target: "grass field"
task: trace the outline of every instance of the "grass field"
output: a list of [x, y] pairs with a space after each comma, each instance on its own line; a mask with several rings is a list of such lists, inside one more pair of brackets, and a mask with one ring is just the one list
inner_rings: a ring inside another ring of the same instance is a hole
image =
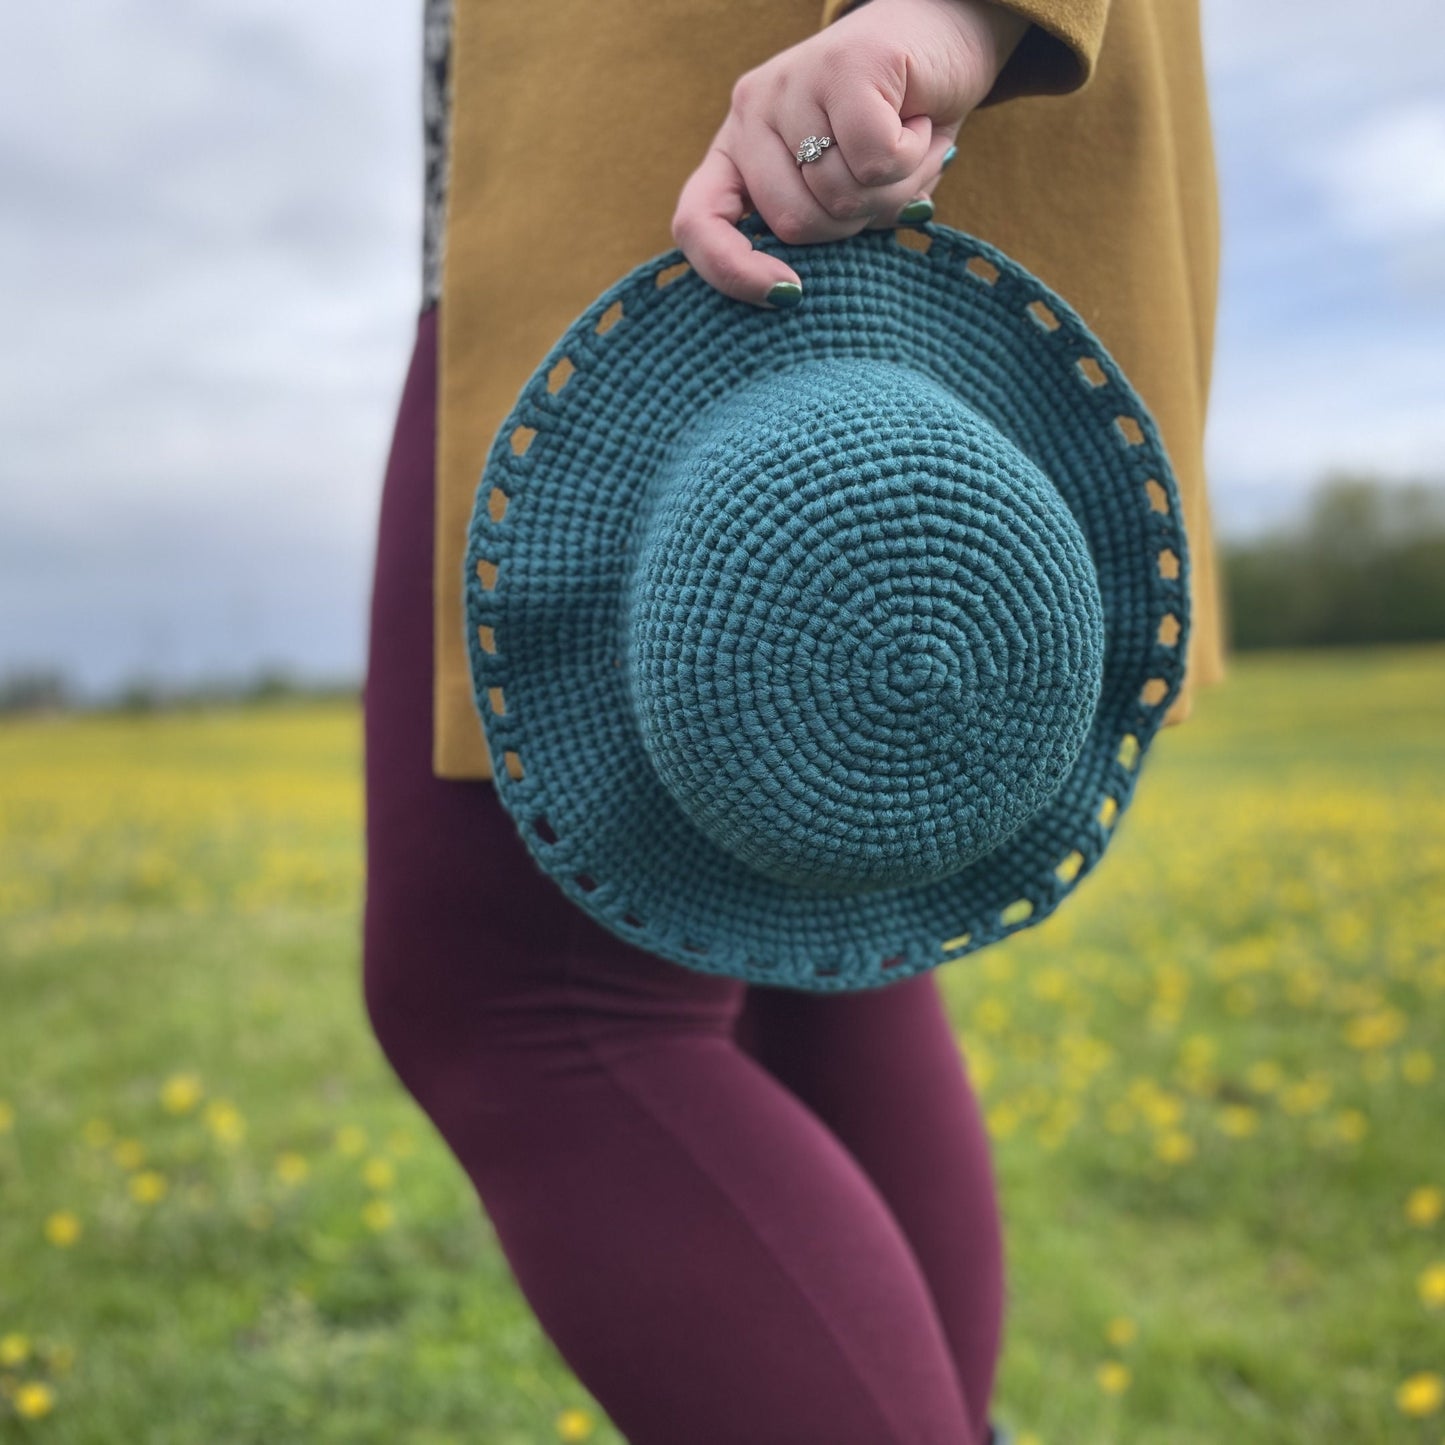
[[[939, 973], [993, 1131], [1005, 1214], [1011, 1302], [995, 1412], [1024, 1445], [1442, 1445], [1445, 1420], [1445, 648], [1237, 656], [1227, 686], [1204, 692], [1189, 723], [1160, 735], [1105, 865], [1050, 919]], [[358, 984], [362, 869], [359, 715], [350, 706], [4, 723], [0, 746], [0, 1441], [227, 1445], [326, 1442], [510, 1445], [621, 1440], [533, 1322], [461, 1171], [389, 1072], [367, 1027]]]

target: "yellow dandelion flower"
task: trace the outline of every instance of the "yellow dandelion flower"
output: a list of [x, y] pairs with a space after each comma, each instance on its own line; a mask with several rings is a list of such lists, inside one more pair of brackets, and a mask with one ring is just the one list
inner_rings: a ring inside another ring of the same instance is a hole
[[1027, 1430], [1020, 1433], [1018, 1437], [1018, 1445], [1042, 1445], [1042, 1437], [1032, 1430]]
[[556, 1419], [556, 1427], [558, 1438], [564, 1441], [584, 1441], [593, 1434], [593, 1420], [584, 1410], [571, 1408], [562, 1412]]
[[1396, 1392], [1396, 1401], [1401, 1412], [1409, 1416], [1419, 1418], [1437, 1412], [1445, 1401], [1445, 1383], [1439, 1374], [1432, 1372], [1420, 1372], [1409, 1377], [1400, 1384]]
[[999, 1032], [1007, 1026], [1010, 1016], [1010, 1010], [1007, 1002], [992, 996], [987, 996], [979, 1001], [974, 1010], [974, 1023], [980, 1032], [987, 1034]]
[[395, 1169], [390, 1160], [380, 1156], [375, 1156], [367, 1161], [363, 1169], [363, 1177], [367, 1186], [376, 1190], [384, 1190], [390, 1188], [395, 1180]]
[[1160, 1128], [1166, 1128], [1177, 1124], [1184, 1115], [1184, 1103], [1177, 1095], [1161, 1092], [1152, 1096], [1143, 1103], [1144, 1111], [1154, 1126]]
[[361, 1211], [363, 1221], [368, 1228], [376, 1232], [381, 1232], [391, 1227], [395, 1219], [394, 1211], [390, 1203], [384, 1199], [377, 1198], [368, 1201]]
[[9, 1133], [13, 1128], [15, 1117], [14, 1107], [7, 1101], [0, 1098], [0, 1134]]
[[1158, 1136], [1155, 1145], [1155, 1152], [1158, 1157], [1166, 1162], [1173, 1163], [1185, 1162], [1195, 1154], [1196, 1148], [1193, 1138], [1185, 1132], [1171, 1129]]
[[1196, 1067], [1212, 1063], [1217, 1056], [1219, 1044], [1216, 1037], [1206, 1033], [1193, 1033], [1183, 1040], [1180, 1051], [1180, 1059], [1186, 1066]]
[[1434, 1073], [1434, 1063], [1431, 1054], [1424, 1049], [1413, 1050], [1404, 1056], [1401, 1062], [1401, 1074], [1411, 1084], [1422, 1084], [1430, 1080]]
[[1222, 1132], [1232, 1137], [1246, 1137], [1258, 1131], [1260, 1116], [1258, 1110], [1249, 1105], [1229, 1104], [1220, 1108], [1216, 1116], [1218, 1125]]
[[1044, 1001], [1057, 1001], [1065, 996], [1070, 984], [1069, 976], [1063, 969], [1053, 966], [1040, 970], [1031, 981], [1030, 988], [1034, 996]]
[[1436, 1186], [1428, 1185], [1414, 1188], [1407, 1197], [1405, 1205], [1405, 1214], [1410, 1223], [1420, 1227], [1427, 1227], [1435, 1223], [1445, 1211], [1445, 1194]]
[[1246, 1074], [1246, 1082], [1250, 1088], [1259, 1093], [1271, 1093], [1278, 1089], [1283, 1079], [1283, 1068], [1274, 1060], [1260, 1060], [1251, 1065]]
[[1445, 1308], [1445, 1262], [1435, 1262], [1426, 1267], [1418, 1277], [1417, 1286], [1421, 1301], [1430, 1309]]
[[1354, 1049], [1363, 1050], [1383, 1048], [1397, 1041], [1408, 1025], [1408, 1019], [1402, 1010], [1392, 1006], [1359, 1014], [1348, 1020], [1344, 1030], [1346, 1042]]
[[124, 1138], [117, 1142], [112, 1151], [112, 1156], [117, 1164], [126, 1169], [137, 1169], [144, 1162], [145, 1150], [140, 1140], [133, 1138]]
[[1120, 1394], [1127, 1389], [1131, 1381], [1131, 1374], [1127, 1366], [1121, 1362], [1112, 1360], [1101, 1363], [1096, 1372], [1096, 1378], [1101, 1388], [1108, 1394]]
[[246, 1132], [246, 1123], [243, 1116], [231, 1101], [223, 1099], [215, 1099], [207, 1106], [204, 1116], [206, 1124], [217, 1141], [231, 1148], [240, 1143]]
[[13, 1367], [23, 1364], [29, 1357], [31, 1352], [30, 1341], [26, 1335], [16, 1332], [11, 1332], [0, 1337], [0, 1366]]
[[48, 1216], [44, 1225], [44, 1233], [48, 1242], [57, 1247], [63, 1248], [70, 1247], [79, 1239], [82, 1229], [80, 1219], [71, 1211], [57, 1211]]
[[988, 1111], [986, 1117], [989, 1132], [1000, 1138], [1006, 1138], [1015, 1133], [1020, 1122], [1020, 1111], [1012, 1103], [1002, 1102]]
[[1137, 1324], [1129, 1317], [1118, 1316], [1113, 1318], [1107, 1323], [1105, 1333], [1107, 1341], [1113, 1346], [1121, 1348], [1132, 1342], [1137, 1336]]
[[113, 1129], [108, 1122], [100, 1118], [92, 1118], [87, 1120], [82, 1129], [82, 1137], [87, 1144], [97, 1148], [105, 1146], [113, 1137]]
[[166, 1178], [156, 1170], [145, 1170], [133, 1176], [130, 1181], [129, 1189], [132, 1197], [140, 1203], [155, 1203], [165, 1196], [168, 1186]]
[[309, 1165], [307, 1159], [297, 1151], [284, 1151], [276, 1157], [274, 1168], [279, 1180], [288, 1185], [293, 1185], [303, 1180], [309, 1172]]
[[1317, 1074], [1313, 1074], [1307, 1078], [1287, 1086], [1280, 1092], [1280, 1103], [1285, 1112], [1294, 1115], [1303, 1115], [1314, 1111], [1323, 1106], [1330, 1096], [1332, 1087], [1327, 1077]]
[[1311, 968], [1298, 968], [1290, 974], [1286, 984], [1286, 996], [1291, 1005], [1297, 1008], [1306, 1008], [1316, 1000], [1324, 988], [1324, 980], [1319, 971]]
[[17, 1414], [23, 1419], [38, 1419], [47, 1415], [53, 1410], [55, 1397], [50, 1385], [37, 1381], [31, 1381], [20, 1385], [14, 1392], [13, 1403]]
[[167, 1078], [160, 1090], [160, 1100], [164, 1109], [170, 1114], [185, 1114], [196, 1108], [202, 1093], [202, 1086], [199, 1077], [192, 1073], [178, 1073]]
[[396, 1157], [407, 1157], [415, 1153], [416, 1145], [414, 1137], [405, 1130], [397, 1129], [389, 1133], [385, 1142], [386, 1150]]
[[337, 1130], [334, 1137], [335, 1148], [344, 1156], [356, 1156], [364, 1152], [368, 1143], [366, 1132], [357, 1125], [346, 1125]]
[[1358, 1142], [1368, 1133], [1369, 1123], [1368, 1116], [1359, 1108], [1350, 1108], [1342, 1111], [1335, 1116], [1335, 1131], [1340, 1137], [1348, 1142]]

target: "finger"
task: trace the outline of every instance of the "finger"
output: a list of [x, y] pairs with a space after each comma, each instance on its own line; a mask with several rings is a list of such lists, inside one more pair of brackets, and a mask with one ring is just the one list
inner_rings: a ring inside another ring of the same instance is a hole
[[823, 166], [832, 149], [843, 150], [841, 146], [831, 147], [821, 160], [802, 166], [802, 173], [819, 205], [836, 221], [846, 224], [845, 234], [852, 234], [861, 229], [891, 227], [901, 223], [900, 212], [913, 200], [926, 193], [925, 187], [938, 179], [942, 158], [951, 143], [950, 128], [935, 128], [927, 116], [910, 119], [909, 128], [925, 127], [932, 133], [915, 171], [888, 185], [870, 186], [860, 184], [849, 165], [846, 151], [842, 153], [843, 166]]
[[672, 236], [692, 266], [707, 283], [734, 299], [760, 305], [765, 304], [768, 290], [781, 281], [801, 285], [798, 274], [779, 258], [754, 248], [751, 239], [736, 227], [755, 199], [748, 192], [742, 176], [732, 159], [716, 141], [682, 187], [672, 220]]
[[849, 77], [837, 80], [822, 99], [835, 141], [840, 145], [850, 171], [862, 187], [880, 189], [895, 187], [918, 172], [933, 135], [933, 122], [924, 114], [903, 118], [899, 112], [899, 103], [876, 84]]
[[936, 129], [918, 172], [896, 187], [891, 187], [875, 221], [868, 222], [869, 229], [893, 228], [900, 224], [917, 224], [932, 218], [932, 212], [905, 218], [901, 213], [916, 200], [932, 201], [933, 192], [941, 179], [944, 169], [944, 158], [955, 142], [956, 127]]
[[[793, 108], [758, 129], [766, 138], [751, 152], [759, 158], [749, 184], [765, 199], [760, 208], [767, 220], [769, 203], [786, 232], [773, 227], [782, 238], [806, 243], [841, 239], [857, 232], [873, 216], [869, 203], [830, 130], [826, 115], [809, 106]], [[813, 159], [798, 162], [798, 151], [809, 136], [829, 142]]]

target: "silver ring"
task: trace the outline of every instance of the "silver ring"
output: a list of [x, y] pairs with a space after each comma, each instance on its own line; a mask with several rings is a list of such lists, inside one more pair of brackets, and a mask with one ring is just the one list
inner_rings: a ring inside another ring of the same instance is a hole
[[804, 138], [795, 153], [796, 160], [800, 167], [804, 163], [817, 160], [822, 154], [824, 149], [834, 143], [830, 136], [815, 136], [811, 135]]

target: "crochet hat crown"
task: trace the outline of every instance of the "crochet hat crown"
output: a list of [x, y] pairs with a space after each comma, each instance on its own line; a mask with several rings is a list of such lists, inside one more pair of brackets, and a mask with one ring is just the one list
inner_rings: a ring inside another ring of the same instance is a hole
[[795, 888], [837, 893], [937, 880], [997, 848], [1056, 794], [1074, 766], [1094, 716], [1102, 680], [1105, 620], [1093, 564], [1080, 526], [1051, 482], [998, 428], [950, 391], [907, 367], [870, 359], [824, 358], [766, 375], [734, 392], [682, 435], [652, 479], [618, 627], [639, 736], [658, 778], [695, 827], [750, 868]]

